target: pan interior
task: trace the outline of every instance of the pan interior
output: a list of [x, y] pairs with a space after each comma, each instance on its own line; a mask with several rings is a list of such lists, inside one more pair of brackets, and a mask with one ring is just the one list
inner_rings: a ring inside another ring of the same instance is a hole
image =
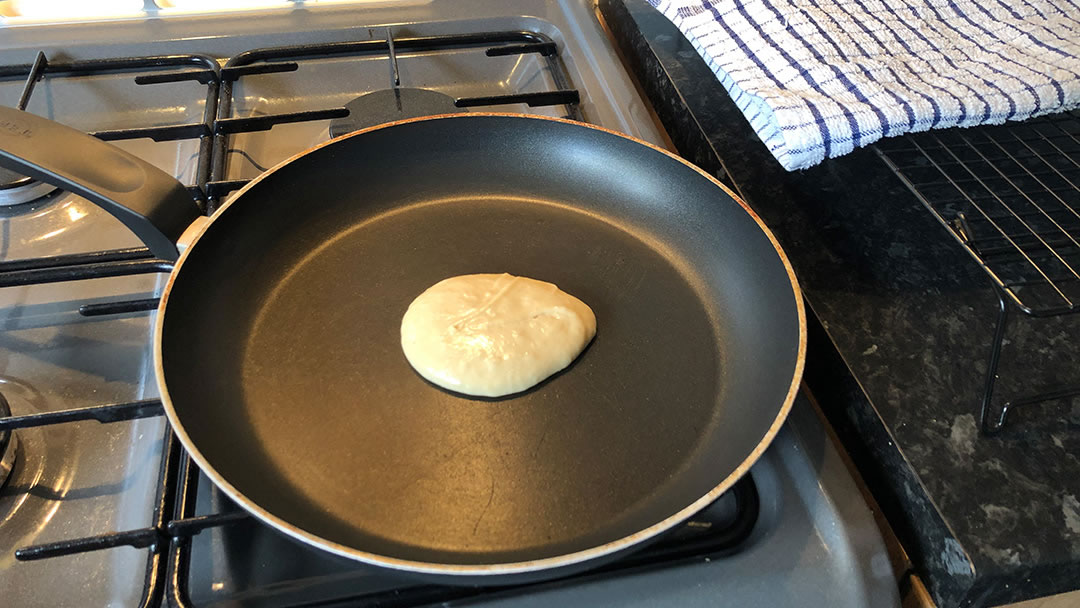
[[[509, 200], [475, 200], [413, 205], [344, 232], [291, 269], [257, 313], [244, 350], [241, 385], [250, 427], [276, 477], [274, 491], [259, 498], [260, 504], [276, 505], [293, 521], [307, 521], [311, 532], [349, 544], [423, 561], [515, 561], [540, 554], [555, 555], [637, 529], [675, 471], [680, 470], [714, 415], [719, 371], [718, 346], [709, 317], [690, 283], [662, 256], [634, 236], [584, 214], [549, 205]], [[591, 305], [600, 323], [595, 342], [570, 369], [522, 396], [486, 401], [450, 394], [425, 382], [410, 368], [401, 351], [399, 327], [406, 306], [423, 290], [445, 277], [478, 272], [506, 272], [551, 281]]]
[[[601, 158], [584, 166], [610, 181], [584, 180], [561, 162], [522, 163], [493, 148], [480, 155], [451, 153], [478, 147], [435, 137], [430, 158], [398, 137], [381, 142], [367, 136], [343, 140], [378, 148], [385, 159], [411, 154], [415, 178], [403, 181], [371, 155], [364, 189], [349, 189], [341, 174], [350, 150], [335, 143], [317, 164], [308, 157], [285, 168], [310, 177], [302, 188], [283, 171], [270, 175], [215, 222], [186, 259], [169, 297], [162, 339], [164, 373], [174, 412], [190, 443], [221, 478], [271, 517], [349, 552], [434, 564], [480, 565], [530, 561], [585, 550], [625, 537], [669, 517], [704, 495], [746, 459], [776, 416], [791, 379], [798, 334], [791, 293], [766, 296], [783, 265], [754, 262], [776, 254], [750, 217], [703, 206], [701, 221], [723, 212], [758, 231], [744, 243], [719, 229], [697, 244], [683, 211], [664, 210], [657, 197], [723, 194], [691, 170], [680, 180], [610, 176]], [[571, 367], [524, 394], [496, 400], [465, 398], [430, 385], [412, 370], [400, 349], [400, 320], [411, 299], [439, 280], [459, 274], [508, 272], [555, 283], [593, 308], [599, 325], [595, 340]], [[562, 124], [575, 137], [554, 139], [591, 158], [614, 153], [606, 144], [623, 145]], [[637, 158], [634, 143], [625, 153], [650, 172], [683, 165], [654, 153]], [[693, 258], [730, 257], [734, 249], [744, 253], [718, 273]], [[547, 127], [533, 134], [515, 122], [504, 134], [534, 141]], [[753, 322], [755, 305], [774, 321], [766, 328]], [[665, 235], [666, 224], [687, 231], [688, 240]], [[772, 338], [762, 331], [786, 338], [780, 345], [752, 345]], [[477, 137], [475, 129], [463, 129], [456, 138]]]

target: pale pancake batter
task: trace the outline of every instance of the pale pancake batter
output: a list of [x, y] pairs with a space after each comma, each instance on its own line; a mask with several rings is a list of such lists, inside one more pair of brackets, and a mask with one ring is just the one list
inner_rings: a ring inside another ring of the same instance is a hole
[[415, 370], [432, 383], [453, 391], [476, 396], [497, 397], [524, 391], [566, 367], [579, 355], [596, 333], [596, 316], [587, 305], [550, 283], [506, 274], [474, 274], [448, 278], [427, 289], [411, 303], [402, 320], [401, 337], [404, 354]]

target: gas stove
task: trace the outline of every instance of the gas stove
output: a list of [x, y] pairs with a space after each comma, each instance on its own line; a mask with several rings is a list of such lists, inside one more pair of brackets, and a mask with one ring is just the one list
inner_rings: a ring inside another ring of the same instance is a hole
[[[202, 475], [175, 440], [162, 415], [150, 364], [150, 320], [170, 264], [154, 258], [118, 221], [80, 197], [7, 175], [0, 192], [0, 407], [0, 460], [0, 586], [9, 605], [87, 606], [318, 605], [641, 605], [896, 606], [896, 582], [871, 514], [806, 398], [801, 396], [776, 441], [736, 488], [656, 544], [597, 571], [547, 583], [501, 588], [436, 586], [405, 579], [298, 544], [246, 516]], [[0, 104], [16, 106], [95, 134], [179, 177], [209, 214], [258, 173], [328, 138], [398, 117], [479, 109], [544, 114], [595, 123], [668, 148], [667, 139], [612, 47], [591, 2], [504, 1], [298, 2], [265, 9], [214, 13], [135, 9], [132, 14], [69, 22], [12, 19], [0, 24]]]

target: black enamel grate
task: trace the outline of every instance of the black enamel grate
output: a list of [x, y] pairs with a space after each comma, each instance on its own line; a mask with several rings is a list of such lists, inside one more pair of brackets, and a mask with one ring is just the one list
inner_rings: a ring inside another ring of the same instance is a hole
[[249, 180], [229, 180], [225, 178], [230, 157], [229, 136], [238, 133], [266, 130], [277, 124], [305, 121], [333, 119], [348, 116], [349, 110], [345, 107], [332, 107], [298, 112], [239, 117], [233, 116], [234, 102], [234, 84], [247, 75], [298, 71], [305, 60], [333, 57], [349, 57], [388, 56], [392, 69], [388, 72], [387, 89], [396, 89], [400, 84], [397, 66], [397, 54], [408, 52], [433, 54], [460, 49], [483, 49], [487, 57], [495, 57], [536, 53], [545, 59], [554, 87], [550, 90], [492, 96], [460, 97], [453, 100], [454, 107], [463, 108], [522, 103], [534, 107], [563, 105], [566, 110], [566, 118], [582, 121], [579, 92], [570, 86], [570, 79], [557, 53], [555, 42], [543, 34], [525, 31], [512, 31], [397, 38], [387, 29], [384, 39], [262, 48], [241, 53], [230, 59], [221, 70], [222, 91], [215, 128], [216, 132], [214, 162], [211, 180], [207, 187], [213, 209], [226, 194], [243, 186]]

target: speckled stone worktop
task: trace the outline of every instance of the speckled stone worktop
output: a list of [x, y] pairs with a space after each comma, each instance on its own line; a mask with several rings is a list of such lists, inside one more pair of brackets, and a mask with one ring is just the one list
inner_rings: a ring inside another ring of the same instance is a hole
[[[1080, 400], [1051, 402], [1015, 410], [1001, 435], [986, 438], [978, 432], [978, 407], [998, 302], [988, 278], [869, 148], [800, 172], [788, 173], [770, 156], [702, 60], [673, 26], [642, 0], [600, 0], [601, 12], [681, 153], [735, 187], [771, 227], [793, 262], [812, 314], [807, 380], [940, 607], [988, 606], [1080, 588]], [[1080, 315], [1040, 321], [1018, 315], [1008, 329], [997, 394], [1007, 397], [1049, 385], [1080, 382]]]

